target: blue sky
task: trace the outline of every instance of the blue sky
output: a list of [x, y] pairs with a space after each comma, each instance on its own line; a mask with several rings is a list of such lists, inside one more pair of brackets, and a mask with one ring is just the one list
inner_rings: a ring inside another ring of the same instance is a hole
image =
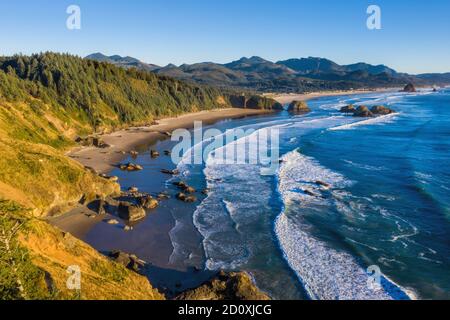
[[[245, 56], [256, 55], [274, 61], [296, 57], [319, 56], [331, 59], [341, 64], [353, 63], [362, 61], [374, 64], [386, 64], [402, 72], [416, 73], [429, 72], [450, 72], [450, 0], [413, 1], [409, 0], [247, 0], [135, 0], [122, 1], [84, 0], [0, 0], [2, 11], [0, 19], [0, 55], [8, 55], [21, 52], [27, 54], [43, 51], [67, 52], [83, 56], [95, 52], [133, 56], [147, 62], [160, 65], [190, 63], [209, 61], [224, 63]], [[382, 12], [382, 30], [368, 30], [366, 26], [366, 10], [369, 4], [380, 5]], [[71, 3], [81, 7], [82, 30], [69, 31], [66, 27], [66, 9]]]

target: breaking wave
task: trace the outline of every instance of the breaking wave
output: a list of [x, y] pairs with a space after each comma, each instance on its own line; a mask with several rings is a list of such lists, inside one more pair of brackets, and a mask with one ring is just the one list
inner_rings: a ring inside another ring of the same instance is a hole
[[[409, 299], [406, 291], [381, 274], [380, 285], [370, 286], [371, 277], [351, 254], [330, 247], [322, 241], [317, 239], [308, 232], [309, 225], [289, 210], [291, 205], [300, 206], [327, 201], [320, 196], [320, 187], [317, 183], [318, 179], [330, 185], [330, 190], [344, 187], [351, 183], [341, 175], [323, 167], [313, 159], [302, 155], [296, 150], [287, 154], [283, 158], [283, 163], [278, 174], [278, 190], [284, 204], [284, 210], [277, 218], [275, 224], [275, 231], [285, 258], [291, 268], [297, 275], [312, 299], [338, 300], [369, 299]], [[306, 187], [318, 196], [303, 193]]]

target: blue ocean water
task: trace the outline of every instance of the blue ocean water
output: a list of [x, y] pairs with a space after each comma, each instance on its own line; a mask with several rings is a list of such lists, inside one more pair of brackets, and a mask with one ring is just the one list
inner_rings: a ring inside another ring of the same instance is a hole
[[[283, 160], [276, 175], [271, 176], [261, 175], [261, 164], [224, 165], [216, 161], [213, 152], [204, 165], [191, 165], [181, 162], [178, 166], [185, 180], [198, 189], [206, 187], [211, 191], [191, 215], [179, 214], [174, 216], [177, 223], [170, 233], [174, 249], [170, 261], [175, 264], [200, 265], [212, 270], [224, 268], [250, 271], [255, 278], [257, 285], [275, 298], [292, 299], [304, 298], [323, 299], [363, 299], [450, 298], [450, 89], [436, 91], [426, 90], [413, 94], [399, 93], [373, 93], [355, 96], [326, 97], [310, 101], [311, 114], [292, 116], [286, 112], [267, 117], [226, 122], [213, 126], [221, 130], [236, 127], [260, 130], [277, 127], [280, 132], [280, 155]], [[360, 119], [344, 116], [338, 112], [339, 107], [349, 104], [385, 105], [397, 110], [397, 114], [370, 119]], [[381, 272], [381, 286], [370, 287], [371, 275], [366, 271], [369, 266]], [[193, 226], [201, 235], [201, 246], [186, 240]], [[330, 185], [326, 187], [317, 184], [318, 179]], [[200, 144], [191, 151], [200, 152]]]

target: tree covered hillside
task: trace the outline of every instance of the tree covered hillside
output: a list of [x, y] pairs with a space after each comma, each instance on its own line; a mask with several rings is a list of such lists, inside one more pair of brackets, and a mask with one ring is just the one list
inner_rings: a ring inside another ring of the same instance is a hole
[[226, 105], [218, 89], [184, 83], [180, 81], [134, 69], [125, 70], [107, 63], [88, 60], [65, 54], [46, 53], [29, 56], [0, 57], [0, 96], [9, 101], [32, 101], [31, 97], [40, 101], [33, 101], [33, 108], [37, 113], [44, 112], [49, 107], [56, 111], [56, 115], [66, 122], [73, 123], [80, 127], [119, 126], [123, 124], [133, 124], [149, 122], [158, 117], [175, 115], [186, 112], [211, 109]]

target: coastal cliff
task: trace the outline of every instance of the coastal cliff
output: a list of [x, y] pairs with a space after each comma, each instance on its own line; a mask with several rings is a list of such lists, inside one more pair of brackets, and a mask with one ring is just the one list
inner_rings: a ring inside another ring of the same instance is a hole
[[[68, 55], [46, 53], [41, 55], [5, 57], [0, 57], [0, 149], [2, 156], [0, 160], [0, 258], [8, 267], [2, 268], [0, 274], [0, 299], [164, 299], [163, 295], [153, 288], [147, 279], [104, 256], [91, 247], [45, 222], [48, 217], [57, 216], [79, 203], [84, 203], [120, 194], [120, 185], [112, 179], [100, 176], [94, 170], [85, 167], [66, 156], [67, 152], [85, 140], [76, 138], [95, 133], [109, 132], [134, 125], [147, 125], [162, 117], [173, 116], [189, 112], [229, 107], [229, 95], [213, 88], [194, 85], [137, 70], [125, 70], [108, 64], [91, 61]], [[79, 266], [82, 272], [82, 290], [67, 290], [67, 266]], [[254, 108], [266, 107], [261, 98]]]

